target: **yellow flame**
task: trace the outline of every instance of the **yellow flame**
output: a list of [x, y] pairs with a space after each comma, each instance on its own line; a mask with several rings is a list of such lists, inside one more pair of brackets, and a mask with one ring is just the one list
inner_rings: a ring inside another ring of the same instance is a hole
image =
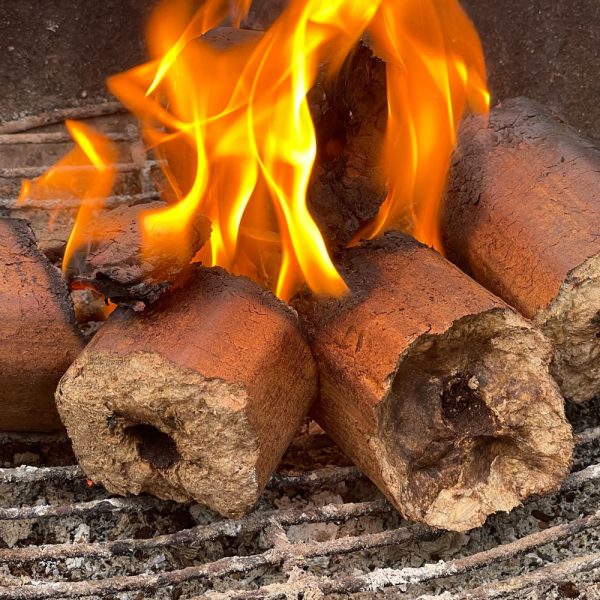
[[[52, 200], [56, 201], [77, 200], [78, 208], [77, 217], [68, 242], [63, 260], [63, 272], [67, 270], [74, 254], [80, 246], [102, 238], [103, 230], [93, 227], [95, 216], [101, 211], [104, 199], [111, 193], [116, 174], [114, 165], [117, 161], [117, 150], [112, 142], [92, 128], [79, 122], [67, 121], [66, 126], [76, 145], [65, 157], [35, 181], [23, 180], [19, 202], [30, 200]], [[61, 210], [60, 205], [53, 210]]]
[[[144, 249], [164, 245], [172, 252], [187, 245], [185, 239], [197, 214], [205, 214], [212, 222], [211, 240], [195, 259], [253, 278], [288, 300], [304, 283], [316, 294], [339, 295], [347, 290], [329, 255], [325, 242], [308, 208], [307, 190], [317, 154], [316, 135], [307, 99], [323, 63], [338, 68], [366, 31], [387, 67], [388, 117], [384, 156], [388, 195], [377, 216], [361, 230], [354, 241], [375, 236], [390, 228], [399, 228], [440, 249], [438, 216], [442, 194], [460, 119], [466, 110], [487, 111], [489, 104], [482, 50], [476, 31], [456, 0], [293, 0], [267, 33], [224, 50], [200, 36], [225, 20], [233, 6], [233, 21], [238, 24], [250, 7], [250, 0], [206, 0], [197, 11], [195, 0], [167, 0], [156, 9], [148, 27], [149, 62], [109, 79], [110, 89], [140, 121], [147, 144], [160, 158], [172, 203], [164, 209], [143, 213]], [[70, 124], [70, 130], [78, 145], [78, 158], [93, 166], [96, 174], [95, 194], [111, 182], [107, 143]], [[83, 204], [70, 246], [82, 243], [83, 222], [94, 217]], [[51, 171], [40, 180], [46, 184], [55, 176]], [[24, 183], [22, 196], [31, 194]]]
[[376, 218], [362, 228], [355, 239], [355, 243], [362, 239], [375, 237], [388, 229], [397, 228], [410, 232], [421, 241], [441, 250], [439, 218], [444, 187], [461, 117], [467, 109], [477, 112], [488, 112], [490, 99], [486, 84], [486, 75], [482, 49], [477, 33], [458, 3], [453, 0], [427, 1], [382, 2], [376, 17], [369, 28], [378, 50], [386, 62], [388, 94], [389, 120], [386, 134], [385, 167], [387, 177], [388, 195]]

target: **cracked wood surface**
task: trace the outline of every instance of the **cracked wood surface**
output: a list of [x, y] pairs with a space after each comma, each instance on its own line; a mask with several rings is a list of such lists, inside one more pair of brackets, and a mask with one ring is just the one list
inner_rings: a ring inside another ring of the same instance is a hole
[[140, 315], [121, 309], [115, 312], [62, 379], [57, 392], [58, 407], [79, 462], [88, 477], [118, 494], [149, 492], [161, 498], [179, 501], [196, 500], [227, 516], [241, 516], [255, 503], [316, 396], [316, 369], [310, 351], [299, 330], [296, 315], [287, 306], [246, 278], [229, 275], [224, 270], [194, 266], [170, 293]]
[[488, 515], [499, 510], [509, 510], [530, 495], [556, 488], [569, 470], [572, 441], [570, 428], [565, 419], [563, 402], [548, 369], [552, 353], [549, 342], [523, 318], [432, 250], [402, 234], [389, 232], [384, 238], [347, 251], [338, 266], [352, 292], [339, 299], [299, 298], [296, 304], [307, 330], [320, 375], [320, 397], [312, 414], [324, 430], [383, 491], [405, 517], [439, 528], [463, 531], [482, 524]]
[[600, 312], [600, 149], [578, 135], [576, 131], [556, 120], [537, 103], [523, 98], [506, 101], [491, 111], [489, 127], [483, 119], [472, 117], [463, 124], [449, 182], [442, 221], [444, 242], [449, 258], [478, 281], [539, 325], [558, 347], [552, 369], [566, 396], [577, 401], [588, 400], [600, 391], [600, 328], [598, 316]]

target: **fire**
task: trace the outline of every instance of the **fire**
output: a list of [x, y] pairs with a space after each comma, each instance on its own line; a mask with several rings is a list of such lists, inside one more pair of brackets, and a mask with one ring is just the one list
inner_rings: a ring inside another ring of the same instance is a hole
[[89, 244], [102, 237], [104, 231], [93, 227], [95, 217], [102, 209], [104, 199], [109, 196], [113, 187], [116, 175], [117, 150], [113, 143], [90, 127], [78, 122], [67, 121], [66, 126], [76, 145], [67, 155], [43, 175], [34, 181], [25, 180], [22, 184], [19, 202], [23, 202], [29, 199], [42, 200], [64, 200], [75, 199], [79, 200], [78, 214], [68, 242], [63, 260], [63, 273], [66, 271], [76, 251], [82, 246]]
[[388, 119], [385, 153], [388, 195], [376, 218], [359, 232], [356, 240], [375, 237], [387, 229], [398, 228], [411, 233], [419, 240], [442, 251], [439, 229], [440, 206], [452, 152], [456, 143], [458, 125], [466, 109], [481, 113], [489, 111], [490, 97], [486, 85], [486, 70], [478, 34], [458, 3], [453, 0], [437, 1], [393, 1], [383, 3], [370, 27], [377, 49], [386, 63], [388, 98]]
[[[316, 135], [306, 97], [324, 63], [333, 73], [365, 33], [387, 65], [389, 115], [385, 151], [388, 196], [374, 222], [366, 224], [356, 239], [375, 236], [390, 228], [401, 228], [440, 249], [437, 220], [440, 201], [459, 122], [465, 110], [486, 111], [489, 103], [481, 45], [472, 25], [455, 0], [294, 0], [270, 29], [250, 42], [222, 50], [200, 36], [222, 23], [233, 6], [233, 22], [238, 24], [250, 7], [250, 0], [208, 0], [194, 13], [192, 0], [167, 0], [156, 9], [148, 28], [149, 62], [108, 80], [110, 89], [140, 121], [147, 145], [161, 160], [171, 204], [164, 209], [143, 213], [144, 249], [164, 245], [173, 253], [184, 243], [195, 214], [202, 213], [212, 221], [211, 240], [195, 259], [247, 276], [274, 290], [282, 299], [288, 299], [305, 283], [315, 294], [340, 295], [348, 289], [332, 262], [322, 235], [307, 207], [307, 191], [317, 152]], [[109, 143], [80, 125], [68, 125], [78, 146], [69, 160], [84, 162], [93, 167], [65, 260], [67, 264], [76, 246], [86, 243], [77, 232], [91, 229], [81, 224], [95, 216], [85, 199], [107, 195], [114, 177], [108, 160], [113, 152]], [[23, 196], [33, 196], [55, 179], [58, 165], [38, 181], [23, 186]]]

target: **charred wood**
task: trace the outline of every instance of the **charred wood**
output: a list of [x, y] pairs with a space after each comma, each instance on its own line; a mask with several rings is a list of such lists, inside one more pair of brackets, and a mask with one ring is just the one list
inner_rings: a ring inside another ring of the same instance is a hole
[[240, 516], [254, 505], [316, 395], [316, 369], [310, 351], [299, 330], [296, 316], [291, 309], [247, 279], [230, 275], [221, 270], [193, 267], [181, 285], [140, 315], [121, 308], [116, 311], [65, 375], [57, 391], [58, 406], [82, 468], [91, 479], [118, 494], [149, 492], [164, 499], [198, 501], [227, 516]]
[[170, 243], [145, 244], [142, 222], [142, 213], [167, 207], [161, 201], [146, 204], [118, 207], [108, 212], [100, 212], [96, 219], [90, 220], [77, 235], [80, 240], [93, 240], [79, 248], [68, 266], [67, 277], [80, 282], [84, 282], [118, 304], [142, 302], [148, 305], [156, 301], [170, 286], [187, 266], [209, 238], [211, 229], [209, 219], [198, 214], [188, 232]]
[[[365, 44], [361, 42], [345, 62], [337, 75], [328, 78], [324, 64], [315, 86], [309, 92], [308, 99], [317, 134], [318, 156], [308, 193], [309, 208], [323, 235], [331, 252], [335, 253], [343, 249], [353, 238], [364, 223], [375, 216], [386, 195], [383, 171], [381, 167], [381, 154], [387, 118], [386, 64]], [[260, 32], [222, 27], [209, 32], [203, 37], [218, 48], [227, 48], [237, 44], [254, 42], [261, 36]], [[270, 9], [267, 2], [265, 10]]]

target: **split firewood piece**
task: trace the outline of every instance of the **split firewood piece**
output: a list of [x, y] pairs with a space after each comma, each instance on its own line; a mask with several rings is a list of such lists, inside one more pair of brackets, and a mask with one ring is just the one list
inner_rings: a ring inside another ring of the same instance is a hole
[[299, 331], [296, 313], [248, 279], [231, 275], [222, 270], [193, 266], [179, 286], [141, 314], [118, 308], [66, 374], [57, 389], [58, 406], [80, 464], [89, 478], [118, 494], [147, 492], [172, 501], [196, 500], [227, 516], [240, 516], [253, 506], [316, 396], [316, 368], [308, 346]]
[[443, 235], [449, 258], [481, 283], [535, 322], [552, 341], [556, 349], [552, 365], [552, 371], [566, 398], [581, 403], [600, 393], [600, 149], [580, 137], [576, 131], [555, 120], [537, 103], [522, 98], [505, 102], [491, 111], [489, 125], [482, 119], [470, 118], [463, 125], [448, 190], [443, 225]]
[[160, 201], [138, 205], [118, 207], [106, 213], [99, 213], [97, 218], [90, 220], [78, 233], [78, 239], [91, 241], [78, 249], [68, 266], [67, 277], [88, 284], [116, 303], [131, 303], [142, 302], [149, 304], [157, 300], [179, 276], [210, 237], [210, 221], [202, 215], [197, 215], [190, 230], [169, 244], [155, 239], [146, 244], [142, 228], [142, 217], [144, 213], [161, 209], [168, 206]]
[[313, 410], [313, 417], [385, 494], [405, 517], [439, 528], [462, 531], [481, 525], [489, 514], [512, 509], [530, 495], [556, 489], [569, 470], [573, 445], [571, 428], [565, 419], [563, 401], [548, 369], [552, 349], [545, 337], [514, 311], [429, 248], [400, 233], [390, 233], [381, 239], [347, 251], [339, 267], [352, 292], [341, 299], [319, 300], [302, 298], [296, 303], [308, 331], [320, 373], [321, 397]]
[[38, 249], [32, 230], [24, 220], [0, 219], [0, 430], [45, 431], [60, 429], [61, 425], [54, 401], [54, 391], [59, 380], [83, 347], [83, 342], [78, 333], [68, 289], [60, 274]]

